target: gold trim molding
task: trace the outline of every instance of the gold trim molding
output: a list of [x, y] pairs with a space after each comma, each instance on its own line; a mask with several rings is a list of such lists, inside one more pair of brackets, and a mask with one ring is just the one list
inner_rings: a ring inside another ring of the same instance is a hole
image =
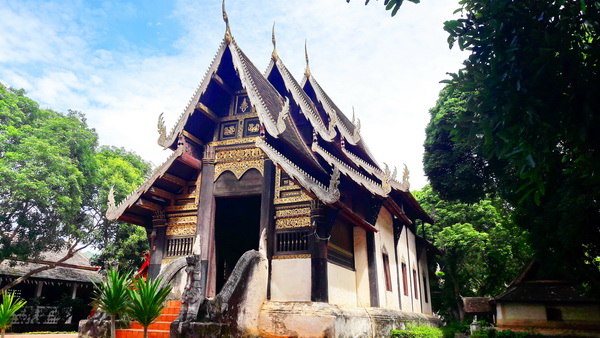
[[302, 259], [311, 258], [311, 255], [309, 254], [300, 254], [296, 255], [276, 255], [272, 256], [272, 259]]
[[297, 228], [308, 227], [311, 225], [311, 221], [309, 216], [302, 216], [304, 217], [284, 218], [276, 219], [275, 229], [282, 229]]

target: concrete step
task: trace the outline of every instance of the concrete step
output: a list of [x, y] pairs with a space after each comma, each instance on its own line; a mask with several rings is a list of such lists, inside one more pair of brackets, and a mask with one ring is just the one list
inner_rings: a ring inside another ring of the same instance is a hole
[[[170, 327], [171, 321], [154, 321], [149, 327], [150, 330], [170, 330]], [[132, 322], [129, 328], [132, 329], [143, 329], [143, 326], [138, 322]]]
[[[144, 338], [143, 332], [144, 333], [143, 329], [120, 329], [116, 331], [116, 338]], [[171, 333], [167, 330], [148, 330], [148, 338], [169, 338]]]

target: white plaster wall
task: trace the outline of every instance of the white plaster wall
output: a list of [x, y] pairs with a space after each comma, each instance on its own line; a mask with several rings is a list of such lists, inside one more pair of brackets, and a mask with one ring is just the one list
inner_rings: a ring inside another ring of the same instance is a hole
[[331, 263], [327, 263], [328, 285], [328, 296], [330, 304], [357, 306], [357, 299], [356, 276], [355, 272], [346, 268]]
[[271, 300], [276, 301], [311, 301], [311, 258], [303, 258], [301, 259], [276, 259], [272, 260], [271, 284]]
[[356, 287], [357, 293], [357, 305], [360, 307], [370, 307], [370, 291], [369, 286], [368, 261], [366, 239], [366, 234], [365, 230], [359, 227], [354, 227], [354, 244], [355, 250], [354, 254], [355, 260]]
[[[375, 226], [379, 231], [375, 235], [376, 259], [377, 266], [378, 284], [380, 307], [395, 309], [399, 309], [397, 277], [396, 260], [394, 249], [393, 218], [390, 212], [383, 206], [378, 216]], [[392, 291], [386, 291], [386, 282], [383, 261], [383, 248], [386, 248], [389, 259], [389, 264], [390, 276], [392, 284]]]
[[[406, 227], [403, 227], [398, 244], [398, 270], [400, 274], [400, 280], [399, 291], [401, 295], [401, 310], [403, 311], [421, 313], [421, 308], [420, 303], [421, 299], [416, 299], [414, 296], [414, 292], [412, 268], [417, 266], [415, 237], [411, 230]], [[408, 296], [404, 295], [402, 275], [401, 264], [403, 259], [407, 266], [407, 272]]]
[[[414, 286], [416, 282], [417, 287], [418, 285], [417, 291], [420, 286], [421, 282], [419, 281], [418, 266], [416, 251], [416, 245], [415, 236], [413, 232], [409, 230], [407, 233], [408, 237], [410, 262], [410, 266], [408, 269], [407, 273], [410, 280], [410, 293], [413, 299], [414, 308], [414, 312], [421, 313], [421, 295], [419, 294], [417, 299], [414, 294], [415, 288]], [[414, 280], [412, 270], [414, 269], [417, 273], [417, 280]]]
[[[421, 292], [422, 299], [420, 298], [421, 303], [422, 307], [422, 313], [427, 314], [432, 314], [431, 298], [431, 294], [429, 293], [430, 287], [429, 283], [430, 283], [428, 272], [427, 261], [427, 256], [425, 248], [420, 248], [421, 252], [421, 255], [419, 259], [419, 271], [420, 275], [419, 277]], [[427, 277], [426, 278], [426, 284], [423, 283], [423, 276]], [[425, 295], [427, 291], [427, 302], [425, 302]]]

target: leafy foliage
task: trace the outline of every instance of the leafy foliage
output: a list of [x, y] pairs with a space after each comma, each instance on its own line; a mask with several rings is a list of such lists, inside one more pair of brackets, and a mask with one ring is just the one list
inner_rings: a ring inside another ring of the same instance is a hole
[[[107, 248], [102, 259], [121, 258], [130, 266], [140, 265], [141, 254], [147, 250], [145, 230], [108, 221], [105, 217], [108, 190], [114, 185], [116, 198], [123, 198], [143, 181], [150, 169], [149, 165], [138, 156], [121, 148], [109, 147], [98, 147], [96, 131], [88, 127], [83, 113], [72, 111], [65, 115], [50, 110], [40, 109], [36, 102], [26, 97], [24, 91], [7, 88], [0, 83], [0, 261], [8, 259], [12, 261], [39, 258], [42, 252], [68, 249], [64, 260], [68, 259], [73, 253], [91, 245], [99, 249]], [[6, 289], [26, 278], [26, 275], [3, 287]], [[30, 272], [38, 272], [53, 266], [45, 266]]]
[[13, 292], [4, 292], [2, 295], [2, 304], [0, 304], [0, 329], [2, 333], [2, 337], [4, 337], [4, 333], [6, 329], [10, 327], [13, 319], [13, 315], [23, 307], [26, 303], [26, 301], [19, 299], [15, 299], [15, 296]]
[[394, 338], [439, 338], [443, 337], [443, 333], [441, 329], [436, 327], [432, 327], [421, 325], [416, 325], [412, 323], [407, 323], [405, 330], [391, 330], [390, 336]]
[[[595, 258], [600, 256], [600, 155], [600, 135], [596, 130], [600, 122], [600, 36], [600, 3], [593, 1], [565, 0], [508, 2], [485, 0], [463, 0], [461, 4], [462, 19], [445, 22], [445, 29], [449, 34], [449, 44], [472, 52], [462, 69], [448, 81], [465, 98], [464, 107], [454, 118], [453, 141], [474, 149], [473, 153], [483, 157], [486, 165], [485, 175], [498, 189], [502, 197], [515, 208], [516, 221], [531, 232], [532, 243], [541, 264], [545, 264], [546, 279], [571, 276], [596, 286], [600, 285], [600, 271]], [[430, 175], [432, 183], [440, 178]]]
[[440, 278], [438, 284], [432, 283], [432, 294], [441, 295], [433, 299], [435, 307], [448, 319], [453, 318], [462, 319], [463, 315], [461, 296], [494, 296], [500, 293], [517, 275], [520, 270], [531, 257], [531, 250], [528, 244], [528, 233], [520, 228], [512, 221], [510, 211], [499, 198], [488, 196], [477, 203], [471, 204], [456, 202], [449, 202], [443, 199], [428, 185], [420, 191], [415, 191], [414, 195], [424, 209], [436, 219], [436, 224], [426, 224], [424, 236], [433, 242], [443, 252], [442, 256], [431, 257], [439, 267], [437, 274]]
[[128, 314], [130, 318], [139, 322], [144, 328], [144, 336], [148, 337], [148, 326], [160, 316], [167, 298], [171, 290], [171, 285], [160, 288], [161, 278], [151, 279], [138, 278], [134, 282], [134, 287], [128, 291], [131, 301], [128, 306]]
[[[400, 8], [404, 1], [405, 0], [384, 0], [384, 5], [386, 10], [391, 11], [391, 16], [395, 16]], [[420, 0], [407, 0], [409, 1], [416, 4], [420, 3]], [[370, 0], [365, 0], [365, 5], [369, 4]], [[346, 0], [347, 3], [351, 2], [349, 1], [351, 0]]]
[[66, 240], [74, 241], [88, 241], [87, 236], [91, 223], [84, 210], [94, 191], [92, 177], [95, 165], [93, 153], [97, 143], [97, 137], [94, 130], [88, 128], [82, 114], [73, 111], [64, 115], [48, 110], [40, 110], [35, 102], [25, 97], [23, 91], [8, 89], [0, 84], [0, 261], [9, 258], [23, 259], [37, 257], [43, 250], [54, 250], [64, 247]]

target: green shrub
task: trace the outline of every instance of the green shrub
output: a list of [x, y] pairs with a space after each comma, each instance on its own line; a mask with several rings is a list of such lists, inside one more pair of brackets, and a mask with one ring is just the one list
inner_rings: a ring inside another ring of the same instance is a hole
[[391, 330], [390, 334], [392, 338], [442, 338], [443, 336], [442, 330], [438, 328], [426, 326], [407, 323], [407, 329], [403, 330]]
[[470, 336], [473, 338], [524, 338], [537, 336], [535, 334], [523, 332], [517, 332], [509, 330], [497, 331], [492, 328], [485, 328], [476, 331]]

